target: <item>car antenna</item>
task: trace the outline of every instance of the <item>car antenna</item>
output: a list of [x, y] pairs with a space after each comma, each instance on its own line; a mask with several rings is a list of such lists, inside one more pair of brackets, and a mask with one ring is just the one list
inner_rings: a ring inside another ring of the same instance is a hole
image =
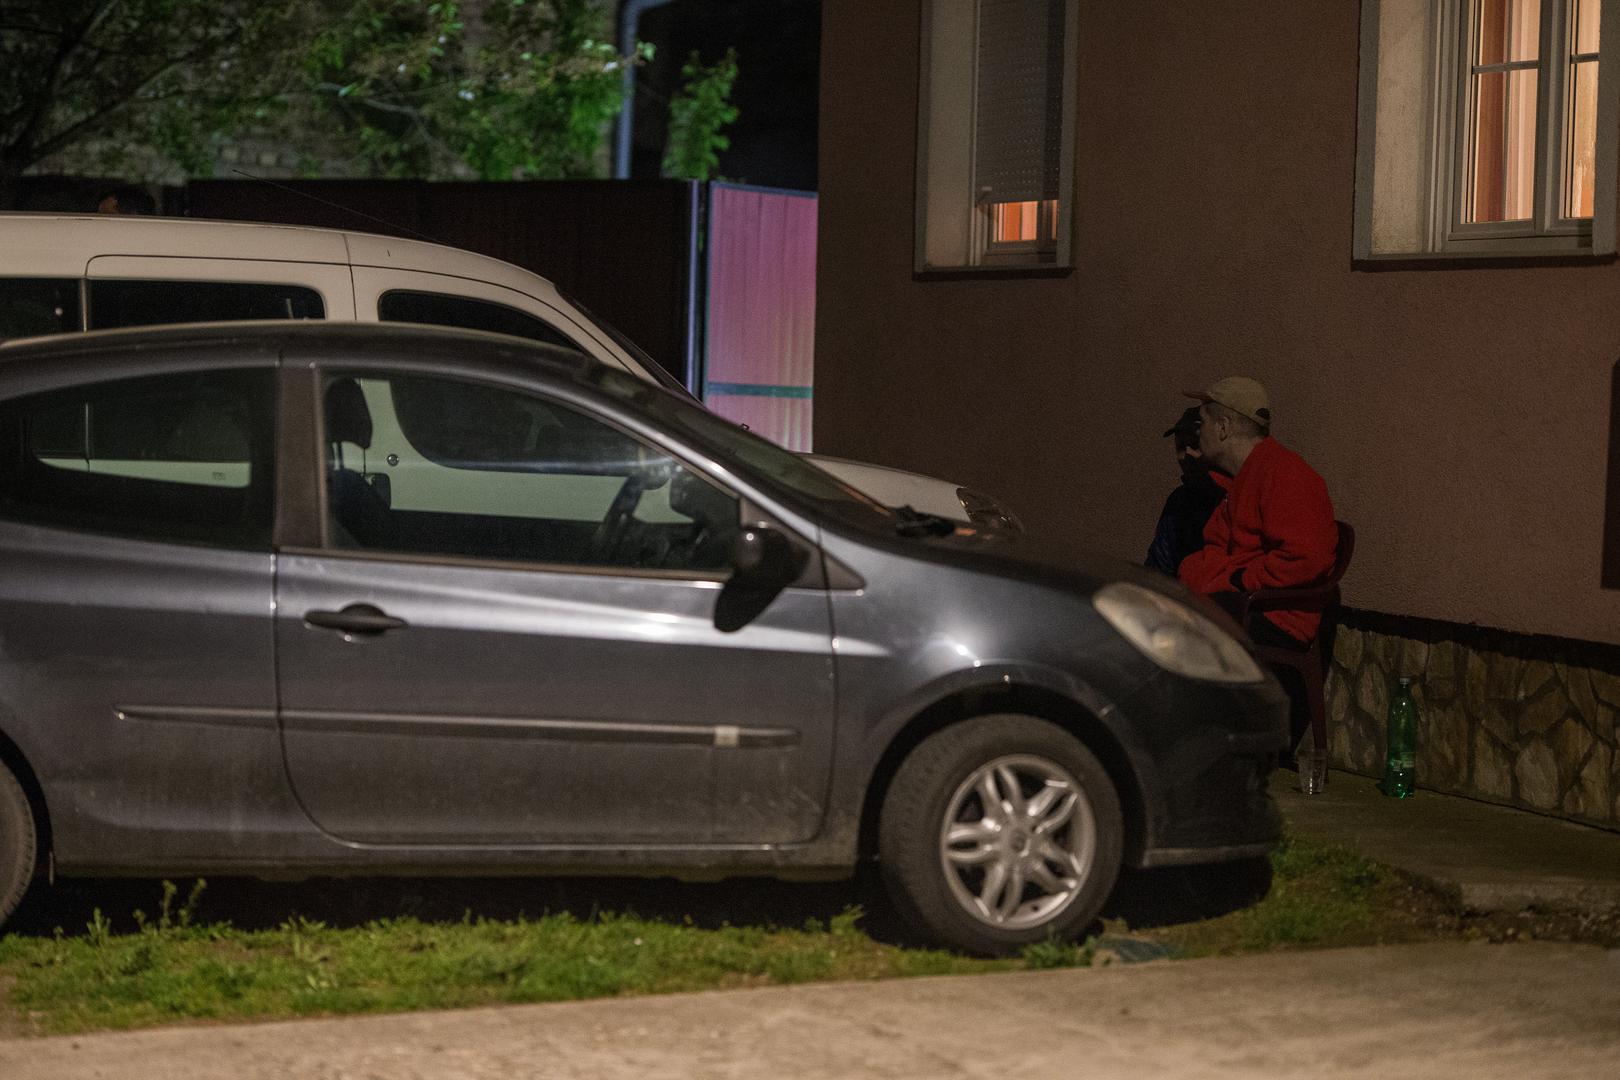
[[417, 230], [345, 205], [292, 187], [264, 177], [254, 175], [238, 168], [233, 168], [232, 172], [252, 180], [347, 213], [388, 227], [431, 243], [444, 244], [443, 241]]

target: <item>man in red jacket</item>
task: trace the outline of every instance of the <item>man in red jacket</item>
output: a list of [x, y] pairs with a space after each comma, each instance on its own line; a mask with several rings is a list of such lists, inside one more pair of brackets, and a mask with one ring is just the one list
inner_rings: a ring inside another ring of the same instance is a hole
[[[1335, 560], [1338, 531], [1325, 482], [1301, 457], [1269, 436], [1272, 415], [1265, 388], [1253, 379], [1235, 376], [1221, 379], [1202, 392], [1185, 392], [1202, 402], [1200, 448], [1206, 460], [1233, 477], [1226, 500], [1217, 507], [1205, 527], [1203, 548], [1187, 556], [1178, 567], [1178, 577], [1189, 589], [1209, 595], [1235, 614], [1242, 594], [1262, 588], [1300, 587], [1315, 584], [1328, 574]], [[1249, 630], [1259, 644], [1304, 646], [1316, 636], [1320, 622], [1319, 612], [1283, 611], [1262, 612], [1251, 618]]]

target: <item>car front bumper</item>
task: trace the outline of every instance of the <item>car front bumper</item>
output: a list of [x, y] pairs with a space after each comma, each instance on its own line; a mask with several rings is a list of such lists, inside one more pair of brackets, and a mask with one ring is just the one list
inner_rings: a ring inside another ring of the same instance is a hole
[[1260, 856], [1269, 851], [1281, 836], [1282, 819], [1267, 786], [1278, 757], [1288, 747], [1288, 699], [1273, 679], [1250, 687], [1231, 688], [1195, 683], [1165, 675], [1154, 680], [1132, 699], [1127, 710], [1153, 759], [1143, 778], [1143, 812], [1141, 844], [1131, 862], [1140, 867], [1200, 864]]

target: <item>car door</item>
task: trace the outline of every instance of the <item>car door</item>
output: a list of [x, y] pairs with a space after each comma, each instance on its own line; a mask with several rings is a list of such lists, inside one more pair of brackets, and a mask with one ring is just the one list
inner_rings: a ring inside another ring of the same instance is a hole
[[0, 706], [25, 731], [42, 784], [50, 793], [53, 849], [58, 865], [76, 871], [209, 865], [223, 859], [263, 857], [302, 817], [286, 784], [276, 726], [271, 602], [274, 423], [274, 355], [251, 367], [227, 370], [180, 369], [154, 375], [109, 377], [0, 402], [0, 634], [7, 654]]
[[322, 538], [318, 547], [282, 550], [277, 577], [277, 650], [282, 732], [291, 781], [313, 820], [336, 837], [363, 843], [449, 845], [692, 845], [724, 840], [782, 844], [814, 836], [824, 805], [832, 745], [833, 677], [828, 605], [821, 589], [788, 589], [759, 619], [733, 634], [715, 629], [713, 614], [739, 524], [739, 499], [657, 445], [583, 404], [467, 378], [335, 365], [319, 371], [309, 401], [321, 420]]

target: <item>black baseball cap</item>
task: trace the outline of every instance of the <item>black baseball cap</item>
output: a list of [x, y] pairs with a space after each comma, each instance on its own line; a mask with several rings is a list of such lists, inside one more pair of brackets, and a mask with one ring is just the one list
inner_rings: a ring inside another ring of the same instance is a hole
[[1194, 406], [1185, 410], [1173, 426], [1163, 432], [1162, 437], [1177, 436], [1177, 449], [1192, 445], [1196, 440], [1201, 424], [1200, 407]]

